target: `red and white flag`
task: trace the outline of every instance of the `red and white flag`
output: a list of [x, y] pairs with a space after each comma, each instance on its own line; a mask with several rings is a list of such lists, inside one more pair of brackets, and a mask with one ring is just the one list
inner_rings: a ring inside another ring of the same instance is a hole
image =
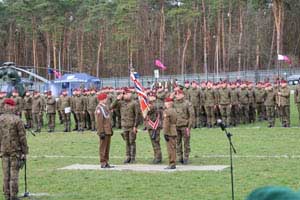
[[143, 117], [146, 118], [147, 114], [150, 109], [149, 110], [149, 105], [147, 95], [144, 88], [138, 79], [138, 73], [131, 71], [130, 74], [130, 78], [134, 84], [135, 90], [137, 92], [140, 105], [140, 106], [142, 113]]
[[288, 64], [292, 64], [292, 62], [288, 56], [284, 55], [282, 55], [278, 54], [278, 60], [280, 61], [284, 61], [288, 63]]
[[166, 70], [167, 68], [160, 60], [156, 59], [155, 61], [155, 65], [159, 68], [163, 70]]

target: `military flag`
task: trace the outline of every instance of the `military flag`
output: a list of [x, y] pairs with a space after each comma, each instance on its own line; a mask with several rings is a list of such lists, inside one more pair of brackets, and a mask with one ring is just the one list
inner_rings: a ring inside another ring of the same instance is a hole
[[130, 72], [130, 78], [134, 85], [135, 90], [138, 95], [139, 102], [143, 117], [146, 118], [148, 111], [150, 110], [149, 107], [147, 95], [144, 88], [138, 79], [140, 75], [132, 70]]

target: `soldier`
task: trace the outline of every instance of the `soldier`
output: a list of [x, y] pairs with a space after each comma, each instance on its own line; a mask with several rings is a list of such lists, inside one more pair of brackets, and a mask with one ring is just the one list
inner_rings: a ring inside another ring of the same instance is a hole
[[162, 111], [157, 107], [155, 103], [156, 99], [155, 93], [150, 93], [148, 94], [149, 106], [150, 110], [148, 112], [145, 121], [145, 127], [147, 128], [151, 141], [154, 153], [154, 155], [153, 164], [157, 164], [161, 163], [162, 159], [162, 156], [160, 142], [160, 133], [162, 117]]
[[206, 127], [207, 125], [207, 116], [205, 110], [205, 95], [206, 85], [204, 81], [202, 84], [201, 82], [200, 95], [200, 113], [199, 111], [200, 125], [202, 127]]
[[71, 130], [71, 121], [70, 117], [71, 113], [71, 97], [67, 96], [67, 91], [65, 90], [63, 90], [62, 95], [60, 97], [61, 104], [60, 108], [63, 112], [63, 119], [65, 127], [64, 132], [70, 132]]
[[298, 111], [298, 123], [300, 127], [300, 82], [299, 82], [295, 89], [294, 94], [294, 101], [297, 107]]
[[268, 128], [274, 127], [275, 123], [275, 110], [276, 98], [276, 94], [271, 84], [267, 84], [266, 89], [265, 96], [265, 100], [264, 104], [266, 107], [266, 114], [269, 125]]
[[45, 93], [40, 95], [42, 102], [42, 110], [40, 116], [41, 125], [43, 128], [44, 124], [44, 113], [46, 109], [46, 103], [47, 99], [46, 101], [47, 97], [47, 91], [45, 91], [43, 92]]
[[253, 83], [249, 83], [248, 85], [248, 89], [249, 105], [249, 122], [251, 123], [255, 123], [256, 117], [256, 103], [255, 103], [256, 101], [255, 92], [253, 88]]
[[21, 118], [22, 118], [23, 102], [23, 100], [19, 95], [18, 91], [14, 90], [12, 93], [12, 99], [16, 102], [15, 111], [16, 115], [17, 115]]
[[100, 144], [99, 151], [101, 168], [110, 168], [113, 167], [109, 165], [109, 155], [110, 147], [111, 137], [113, 134], [111, 122], [109, 113], [109, 109], [106, 104], [107, 96], [108, 95], [104, 93], [100, 93], [97, 97], [99, 101], [99, 103], [95, 110], [95, 114], [97, 130], [97, 133], [100, 139]]
[[288, 87], [287, 86], [287, 82], [284, 80], [282, 80], [281, 83], [281, 87], [278, 93], [279, 98], [278, 102], [279, 101], [278, 105], [280, 110], [281, 110], [280, 112], [282, 116], [282, 126], [285, 127], [290, 127], [290, 91]]
[[2, 167], [3, 185], [3, 189], [5, 200], [17, 200], [18, 188], [19, 171], [26, 159], [26, 155], [28, 154], [28, 149], [26, 137], [26, 134], [22, 120], [14, 114], [16, 104], [13, 99], [4, 99], [4, 111], [5, 113], [0, 116], [0, 156], [2, 159]]
[[162, 110], [163, 110], [164, 104], [164, 99], [165, 99], [167, 95], [167, 91], [166, 93], [165, 90], [161, 87], [160, 86], [157, 90], [156, 95], [156, 103], [158, 108]]
[[85, 107], [85, 100], [83, 96], [81, 94], [81, 90], [77, 90], [76, 97], [75, 95], [74, 102], [74, 110], [76, 117], [78, 121], [78, 131], [84, 132], [84, 123]]
[[96, 94], [96, 92], [93, 88], [90, 92], [90, 94], [87, 99], [87, 107], [88, 113], [91, 123], [91, 127], [90, 127], [92, 131], [95, 131], [96, 130], [95, 125], [95, 115], [94, 113], [96, 109], [98, 103], [97, 98], [95, 94]]
[[[190, 132], [192, 127], [194, 123], [194, 111], [192, 106], [190, 102], [184, 99], [186, 99], [182, 90], [178, 90], [175, 95], [176, 99], [174, 103], [174, 107], [177, 114], [177, 121], [176, 125], [177, 133], [177, 153], [178, 161], [183, 164], [188, 164], [190, 151], [191, 151], [190, 144]], [[184, 148], [181, 147], [183, 146]]]
[[25, 128], [30, 128], [28, 129], [32, 128], [32, 97], [29, 91], [26, 91], [24, 99], [24, 107], [26, 122]]
[[219, 90], [219, 105], [221, 116], [222, 119], [227, 126], [229, 126], [231, 121], [231, 92], [229, 88], [228, 87], [226, 82], [224, 82], [221, 84], [221, 88]]
[[79, 129], [78, 121], [75, 111], [75, 99], [77, 95], [77, 89], [75, 89], [74, 91], [73, 89], [72, 96], [71, 98], [70, 96], [70, 104], [71, 110], [75, 123], [75, 129], [74, 127], [73, 131], [78, 131]]
[[240, 109], [240, 114], [242, 124], [249, 123], [249, 97], [248, 90], [245, 83], [242, 83], [240, 88], [241, 88], [239, 92]]
[[62, 104], [61, 99], [62, 95], [61, 93], [58, 99], [57, 97], [57, 102], [56, 106], [57, 104], [57, 109], [59, 116], [60, 124], [63, 124], [64, 123], [63, 118], [64, 109], [62, 108]]
[[264, 106], [265, 98], [265, 91], [262, 85], [263, 84], [259, 82], [257, 85], [257, 87], [255, 91], [256, 103], [257, 113], [258, 117], [258, 121], [263, 121], [265, 118], [265, 110], [264, 112], [265, 108]]
[[112, 104], [111, 108], [113, 109], [117, 106], [120, 106], [121, 116], [121, 124], [123, 131], [121, 135], [123, 139], [126, 143], [126, 158], [124, 162], [125, 164], [128, 163], [135, 163], [136, 149], [136, 138], [138, 123], [138, 116], [139, 118], [138, 110], [138, 106], [136, 102], [131, 99], [131, 92], [128, 88], [124, 89], [124, 93], [120, 94], [117, 98]]
[[214, 116], [215, 98], [215, 93], [213, 89], [212, 88], [212, 84], [213, 83], [209, 82], [207, 83], [207, 87], [204, 93], [204, 100], [205, 110], [207, 117], [207, 126], [208, 128], [212, 128], [214, 121], [215, 121]]
[[239, 112], [239, 106], [240, 108], [239, 101], [239, 92], [235, 83], [232, 83], [231, 86], [230, 100], [231, 102], [231, 125], [236, 126], [239, 122], [239, 117], [240, 119]]
[[176, 144], [177, 132], [176, 128], [177, 118], [175, 109], [173, 107], [173, 99], [168, 97], [168, 98], [165, 99], [165, 108], [163, 115], [163, 127], [164, 137], [166, 141], [167, 145], [167, 149], [169, 161], [169, 166], [164, 169], [176, 169]]
[[83, 122], [83, 128], [89, 130], [91, 129], [91, 123], [88, 112], [87, 108], [88, 98], [89, 91], [87, 90], [83, 90], [82, 95], [82, 96], [84, 103], [84, 107]]
[[32, 99], [32, 109], [33, 123], [35, 128], [35, 132], [40, 132], [41, 130], [41, 118], [43, 107], [42, 98], [41, 100], [40, 93], [38, 91], [34, 91], [33, 95], [34, 95]]
[[189, 94], [190, 94], [190, 101], [193, 107], [195, 115], [195, 122], [193, 126], [193, 128], [200, 128], [200, 103], [201, 95], [200, 90], [197, 85], [197, 83], [196, 81], [192, 81], [192, 83]]
[[189, 101], [190, 101], [190, 83], [187, 79], [187, 81], [185, 81], [183, 90], [185, 99]]
[[51, 133], [49, 132], [54, 132], [55, 124], [56, 108], [56, 101], [54, 97], [52, 96], [52, 92], [50, 91], [49, 90], [47, 94], [46, 105], [46, 110], [48, 121], [48, 129], [49, 127], [48, 132]]

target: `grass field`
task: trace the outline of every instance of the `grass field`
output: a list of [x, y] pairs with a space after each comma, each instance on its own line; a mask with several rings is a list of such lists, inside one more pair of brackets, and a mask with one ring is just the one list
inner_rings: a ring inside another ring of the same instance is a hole
[[[98, 137], [95, 133], [89, 132], [82, 134], [75, 132], [67, 134], [60, 132], [63, 128], [59, 126], [56, 134], [49, 134], [44, 132], [34, 137], [28, 133], [28, 141], [30, 149], [30, 155], [28, 161], [28, 172], [29, 192], [34, 193], [48, 193], [49, 196], [30, 198], [44, 200], [48, 199], [63, 200], [70, 200], [81, 199], [85, 200], [106, 199], [128, 199], [139, 200], [144, 199], [171, 200], [214, 199], [218, 200], [231, 199], [230, 172], [229, 168], [223, 171], [217, 172], [210, 171], [204, 172], [145, 173], [139, 172], [99, 171], [63, 171], [57, 169], [73, 164], [98, 164]], [[276, 128], [268, 129], [266, 123], [258, 123], [251, 125], [244, 125], [237, 128], [228, 129], [233, 133], [233, 141], [238, 152], [234, 158], [234, 167], [236, 199], [243, 199], [255, 188], [268, 185], [275, 185], [286, 186], [298, 191], [300, 187], [300, 150], [299, 146], [300, 136], [300, 129], [298, 125], [296, 108], [292, 105], [292, 128], [281, 128], [278, 119]], [[214, 129], [197, 129], [192, 131], [191, 148], [191, 165], [229, 165], [229, 150], [227, 138], [220, 128]], [[146, 132], [139, 131], [137, 142], [137, 163], [151, 164], [152, 159], [152, 150], [150, 140]], [[124, 159], [125, 145], [120, 136], [120, 130], [115, 130], [115, 134], [112, 139], [111, 150], [111, 164], [122, 164]], [[163, 165], [167, 164], [166, 143], [161, 139], [164, 161]], [[23, 170], [20, 174], [20, 195], [24, 192]]]

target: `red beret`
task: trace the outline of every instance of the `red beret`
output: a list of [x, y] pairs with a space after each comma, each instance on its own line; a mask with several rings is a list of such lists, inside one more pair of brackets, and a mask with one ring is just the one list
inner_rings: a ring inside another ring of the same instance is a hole
[[183, 83], [188, 84], [189, 84], [189, 81], [187, 80]]
[[127, 93], [131, 93], [131, 90], [128, 88], [124, 88], [124, 92]]
[[169, 97], [165, 98], [165, 101], [163, 102], [173, 102], [173, 99]]
[[282, 80], [281, 83], [281, 84], [286, 83], [288, 82], [286, 80]]
[[107, 98], [107, 94], [105, 93], [100, 93], [97, 97], [99, 101], [101, 101]]
[[10, 105], [11, 106], [15, 106], [16, 104], [14, 100], [9, 98], [7, 98], [4, 100], [4, 104]]

